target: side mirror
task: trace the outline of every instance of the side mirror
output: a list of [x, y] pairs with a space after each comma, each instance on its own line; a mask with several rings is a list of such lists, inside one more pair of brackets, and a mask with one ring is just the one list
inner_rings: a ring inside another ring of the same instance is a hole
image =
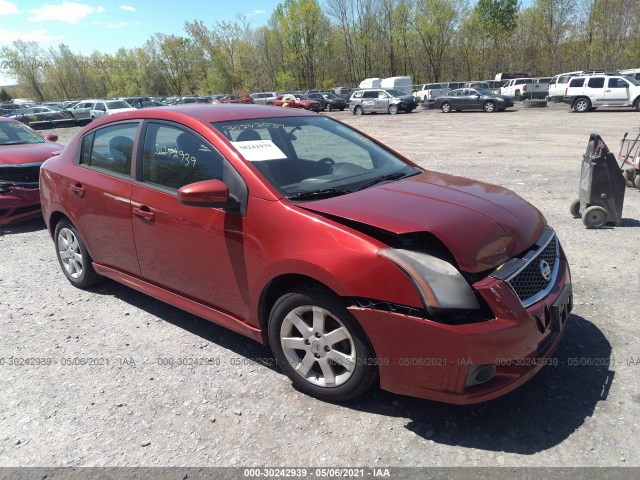
[[48, 134], [46, 135], [45, 136], [45, 140], [52, 142], [57, 142], [59, 137], [55, 134]]
[[228, 188], [221, 180], [206, 180], [186, 185], [178, 190], [178, 201], [185, 205], [199, 207], [222, 207], [227, 206], [229, 199], [229, 193]]

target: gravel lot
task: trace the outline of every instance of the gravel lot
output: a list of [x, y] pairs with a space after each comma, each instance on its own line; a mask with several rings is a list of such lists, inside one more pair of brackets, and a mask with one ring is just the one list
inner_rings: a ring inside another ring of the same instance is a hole
[[[544, 368], [531, 382], [503, 398], [476, 406], [456, 407], [374, 391], [365, 398], [343, 405], [324, 403], [299, 393], [275, 366], [268, 348], [109, 280], [88, 292], [73, 288], [59, 269], [51, 240], [41, 220], [0, 229], [0, 344], [2, 400], [0, 404], [0, 466], [610, 466], [639, 466], [640, 366], [638, 299], [640, 283], [640, 191], [626, 189], [623, 227], [589, 231], [569, 214], [569, 205], [577, 196], [581, 160], [590, 132], [598, 132], [615, 152], [624, 131], [638, 132], [640, 113], [602, 110], [585, 114], [570, 113], [564, 105], [540, 109], [517, 108], [503, 113], [453, 113], [419, 110], [411, 114], [354, 116], [345, 111], [328, 114], [365, 131], [428, 168], [458, 174], [506, 186], [537, 206], [560, 235], [572, 268], [576, 304], [558, 354], [559, 366]], [[52, 365], [9, 365], [11, 357], [51, 359]], [[79, 128], [55, 130], [65, 144]], [[208, 359], [209, 365], [178, 365], [180, 359]], [[98, 365], [73, 365], [86, 358], [97, 359]]]

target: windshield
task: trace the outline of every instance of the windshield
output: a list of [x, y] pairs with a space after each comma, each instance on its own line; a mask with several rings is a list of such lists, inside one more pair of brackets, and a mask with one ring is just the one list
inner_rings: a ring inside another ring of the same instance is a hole
[[482, 95], [493, 95], [493, 92], [485, 88], [476, 88], [475, 90], [481, 94]]
[[637, 80], [631, 77], [627, 76], [625, 76], [625, 79], [631, 83], [636, 86], [640, 86], [640, 82]]
[[107, 106], [108, 109], [116, 109], [127, 108], [131, 108], [131, 107], [127, 102], [123, 101], [112, 101], [108, 102], [105, 102]]
[[330, 99], [338, 99], [338, 98], [335, 94], [331, 93], [329, 93], [325, 95], [325, 98]]
[[306, 200], [349, 193], [364, 187], [372, 186], [380, 181], [391, 181], [421, 172], [420, 168], [411, 166], [374, 142], [348, 127], [327, 117], [303, 117], [254, 119], [211, 123], [214, 127], [231, 142], [244, 158], [256, 167], [271, 184], [279, 190], [281, 194], [293, 200]]
[[28, 144], [37, 143], [44, 143], [44, 139], [42, 138], [25, 125], [19, 122], [0, 122], [0, 145]]
[[399, 97], [406, 96], [406, 94], [400, 91], [391, 89], [388, 89], [385, 91], [394, 97]]

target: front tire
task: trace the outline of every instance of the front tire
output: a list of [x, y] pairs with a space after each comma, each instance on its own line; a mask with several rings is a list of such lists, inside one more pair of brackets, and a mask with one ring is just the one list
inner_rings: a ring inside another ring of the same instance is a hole
[[92, 260], [77, 230], [72, 224], [65, 220], [61, 220], [56, 226], [54, 236], [55, 241], [57, 258], [63, 272], [67, 278], [75, 287], [83, 289], [90, 287], [99, 282], [102, 278], [94, 269], [92, 265]]
[[298, 389], [309, 395], [323, 400], [339, 402], [349, 400], [359, 396], [371, 386], [377, 377], [377, 370], [374, 365], [374, 357], [366, 337], [360, 326], [337, 297], [323, 290], [302, 288], [284, 295], [277, 300], [271, 312], [268, 329], [270, 346], [280, 367]]
[[493, 113], [495, 110], [495, 103], [491, 101], [486, 101], [483, 106], [483, 110], [488, 113]]
[[579, 113], [583, 113], [589, 111], [591, 108], [591, 103], [589, 99], [587, 98], [578, 98], [574, 103], [573, 107], [575, 112]]
[[394, 115], [398, 113], [398, 106], [396, 105], [390, 105], [388, 108], [388, 113]]
[[444, 113], [450, 113], [451, 111], [451, 104], [447, 102], [444, 102], [441, 106], [441, 111]]

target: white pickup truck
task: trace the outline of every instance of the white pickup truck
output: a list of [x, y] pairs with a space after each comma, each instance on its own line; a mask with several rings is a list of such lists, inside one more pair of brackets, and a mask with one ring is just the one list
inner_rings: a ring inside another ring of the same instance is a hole
[[521, 97], [525, 86], [533, 83], [533, 78], [518, 78], [509, 80], [504, 86], [501, 87], [500, 95], [507, 95], [517, 99]]
[[509, 80], [501, 89], [500, 93], [503, 95], [508, 95], [516, 99], [541, 99], [546, 98], [549, 88], [550, 77], [542, 77], [538, 78], [520, 78]]
[[434, 100], [439, 96], [447, 94], [450, 89], [445, 85], [438, 83], [430, 83], [428, 84], [422, 84], [418, 90], [413, 93], [414, 98], [419, 102], [429, 102]]

